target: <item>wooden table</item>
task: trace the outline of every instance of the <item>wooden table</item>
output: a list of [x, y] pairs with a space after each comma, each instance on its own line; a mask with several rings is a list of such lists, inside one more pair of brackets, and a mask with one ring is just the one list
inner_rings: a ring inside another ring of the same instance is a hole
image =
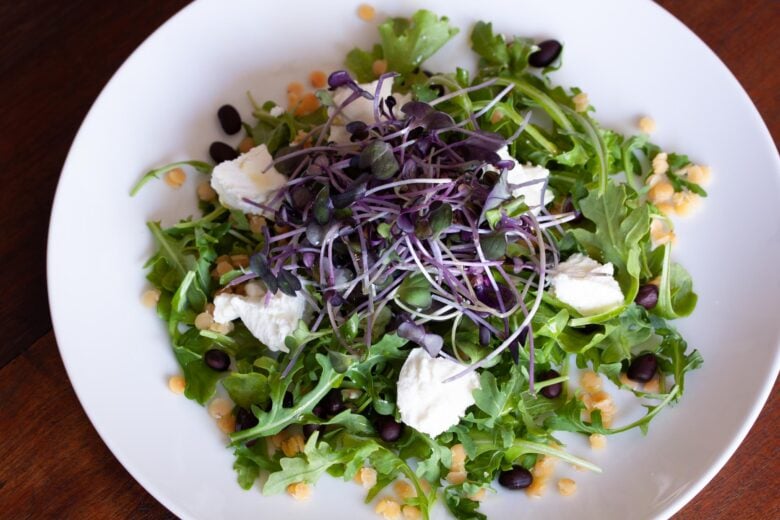
[[[0, 518], [168, 518], [173, 516], [136, 483], [102, 443], [78, 403], [67, 378], [56, 347], [47, 306], [45, 271], [45, 245], [50, 207], [61, 168], [71, 142], [90, 105], [118, 66], [151, 32], [187, 2], [180, 0], [136, 0], [131, 2], [26, 0], [21, 2], [0, 1], [0, 93], [3, 126], [0, 136], [0, 169], [3, 181], [0, 191], [0, 228], [5, 232], [0, 244], [0, 330], [4, 331], [0, 349]], [[780, 133], [780, 40], [776, 32], [780, 22], [780, 3], [775, 0], [664, 0], [660, 2], [703, 38], [734, 72], [761, 111], [775, 139]], [[780, 481], [777, 458], [780, 406], [776, 390], [743, 445], [716, 478], [676, 517], [683, 519], [741, 518], [746, 519], [780, 518]]]

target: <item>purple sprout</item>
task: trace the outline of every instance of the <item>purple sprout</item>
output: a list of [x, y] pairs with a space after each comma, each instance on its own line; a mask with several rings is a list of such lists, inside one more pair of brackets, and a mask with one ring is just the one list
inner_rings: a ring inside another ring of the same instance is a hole
[[[279, 152], [271, 165], [295, 163], [289, 182], [266, 205], [250, 202], [292, 229], [273, 236], [266, 230], [260, 268], [233, 280], [232, 285], [257, 277], [294, 287], [297, 279], [324, 298], [313, 331], [327, 318], [339, 343], [352, 354], [362, 347], [343, 338], [338, 329], [356, 313], [366, 332], [360, 342], [365, 346], [372, 344], [372, 326], [382, 309], [409, 315], [397, 328], [399, 335], [424, 348], [431, 355], [451, 358], [440, 335], [428, 332], [425, 322], [452, 323], [453, 353], [458, 357], [455, 329], [464, 318], [479, 326], [481, 343], [487, 348], [499, 342], [485, 357], [462, 370], [461, 375], [484, 365], [507, 349], [516, 357], [528, 334], [531, 345], [530, 323], [541, 302], [549, 258], [557, 262], [558, 252], [548, 229], [572, 218], [572, 213], [557, 216], [544, 212], [539, 220], [529, 212], [513, 217], [502, 215], [495, 230], [490, 228], [484, 214], [512, 198], [504, 173], [514, 166], [514, 161], [501, 160], [496, 151], [510, 142], [500, 135], [479, 130], [475, 122], [512, 90], [510, 86], [501, 90], [487, 106], [460, 122], [435, 107], [440, 103], [472, 91], [491, 87], [495, 80], [448, 93], [429, 103], [412, 101], [399, 108], [395, 99], [380, 99], [381, 83], [393, 80], [395, 74], [383, 74], [374, 93], [365, 92], [345, 70], [332, 73], [327, 81], [331, 89], [349, 88], [352, 92], [342, 105], [334, 107], [314, 146], [307, 148], [290, 148]], [[350, 121], [346, 127], [352, 141], [344, 146], [325, 143], [336, 116], [360, 97], [374, 101], [373, 121]], [[421, 274], [429, 286], [432, 307], [423, 309], [410, 305], [399, 298], [399, 288], [414, 274]], [[530, 257], [516, 258], [486, 256], [484, 247], [497, 232], [506, 243], [521, 242], [530, 252]], [[509, 317], [520, 311], [524, 320], [512, 331]], [[485, 175], [492, 168], [497, 174]], [[463, 128], [471, 123], [474, 130]]]

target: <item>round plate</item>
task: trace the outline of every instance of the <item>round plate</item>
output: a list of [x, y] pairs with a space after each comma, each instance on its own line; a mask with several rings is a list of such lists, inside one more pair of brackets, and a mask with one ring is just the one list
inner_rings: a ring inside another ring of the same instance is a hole
[[[160, 181], [147, 186], [134, 199], [127, 195], [131, 186], [148, 168], [174, 160], [206, 157], [209, 141], [222, 136], [214, 112], [227, 101], [249, 115], [248, 90], [258, 99], [282, 99], [287, 82], [305, 79], [312, 69], [338, 69], [348, 49], [377, 40], [375, 25], [359, 21], [354, 4], [315, 1], [273, 2], [203, 0], [188, 6], [154, 33], [121, 67], [94, 104], [75, 139], [60, 180], [50, 225], [48, 269], [51, 312], [63, 360], [79, 399], [99, 434], [128, 471], [164, 505], [182, 518], [256, 518], [272, 511], [274, 517], [297, 518], [329, 517], [348, 512], [351, 518], [377, 518], [370, 507], [362, 504], [360, 486], [323, 477], [308, 504], [238, 488], [225, 439], [204, 410], [167, 390], [166, 379], [178, 371], [161, 321], [138, 301], [145, 288], [143, 264], [154, 247], [144, 222], [161, 219], [167, 224], [194, 213], [196, 173], [184, 188], [174, 191]], [[645, 518], [670, 516], [705, 485], [733, 452], [757, 416], [777, 374], [780, 295], [780, 168], [774, 143], [746, 93], [715, 55], [679, 22], [650, 1], [493, 1], [467, 2], [376, 1], [379, 17], [409, 15], [421, 6], [449, 16], [462, 33], [428, 64], [432, 69], [451, 70], [455, 64], [474, 63], [467, 46], [471, 25], [479, 19], [493, 21], [497, 31], [540, 38], [553, 36], [566, 42], [565, 66], [552, 77], [562, 85], [579, 86], [588, 93], [601, 122], [620, 131], [632, 131], [638, 114], [650, 114], [659, 124], [654, 138], [665, 150], [687, 152], [694, 161], [712, 165], [714, 181], [702, 212], [679, 223], [676, 257], [691, 271], [700, 299], [694, 316], [678, 324], [693, 347], [701, 349], [705, 366], [690, 375], [683, 401], [654, 420], [646, 437], [636, 430], [610, 439], [605, 452], [590, 452], [581, 440], [569, 448], [603, 466], [603, 475], [573, 473], [562, 465], [558, 473], [577, 479], [579, 493], [566, 499], [551, 489], [541, 501], [502, 492], [484, 502], [484, 511], [494, 518], [506, 518], [520, 507], [528, 516], [594, 518]], [[434, 516], [447, 517], [441, 507]]]

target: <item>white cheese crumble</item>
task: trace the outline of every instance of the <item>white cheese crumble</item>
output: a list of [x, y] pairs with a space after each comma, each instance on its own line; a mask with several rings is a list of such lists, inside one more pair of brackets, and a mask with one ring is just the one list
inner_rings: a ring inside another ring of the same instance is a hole
[[275, 295], [262, 295], [244, 296], [224, 293], [217, 295], [214, 299], [214, 319], [217, 323], [224, 324], [240, 318], [249, 331], [261, 342], [273, 351], [289, 352], [284, 342], [286, 336], [291, 335], [304, 315], [306, 304], [304, 297], [298, 295], [291, 297], [278, 290]]
[[433, 358], [422, 348], [416, 348], [410, 353], [401, 370], [397, 384], [397, 403], [402, 421], [419, 431], [435, 437], [458, 423], [465, 414], [467, 408], [475, 402], [471, 392], [479, 387], [479, 374], [473, 372], [445, 384], [444, 380], [462, 371], [464, 367], [455, 362], [442, 358]]
[[[496, 151], [501, 160], [510, 160], [515, 162], [515, 166], [506, 173], [508, 186], [513, 197], [518, 198], [523, 196], [526, 204], [534, 214], [539, 214], [542, 205], [546, 205], [553, 201], [554, 195], [550, 189], [545, 187], [546, 181], [549, 176], [549, 170], [543, 167], [529, 163], [522, 165], [513, 157], [509, 153], [507, 145]], [[498, 172], [496, 168], [488, 165], [487, 170]], [[542, 193], [544, 189], [544, 198], [542, 201]]]
[[273, 159], [268, 151], [266, 145], [260, 145], [251, 149], [234, 160], [222, 162], [214, 168], [211, 179], [211, 186], [217, 193], [222, 204], [228, 208], [240, 210], [248, 214], [264, 215], [269, 216], [262, 209], [243, 200], [247, 199], [261, 204], [269, 203], [276, 191], [283, 187], [287, 183], [287, 178], [272, 167], [264, 172]]
[[585, 316], [590, 316], [609, 311], [622, 305], [624, 301], [624, 296], [617, 281], [613, 278], [614, 268], [611, 262], [603, 265], [587, 256], [577, 253], [558, 265], [551, 278], [552, 292], [560, 301], [569, 305]]
[[[362, 121], [369, 124], [375, 121], [374, 106], [374, 100], [359, 97], [344, 107], [337, 118], [338, 120], [355, 121]], [[396, 100], [394, 111], [399, 112], [401, 107], [412, 99], [410, 95], [393, 93], [392, 88], [393, 83], [392, 79], [386, 79], [382, 83], [379, 95], [380, 101], [392, 95]], [[332, 124], [329, 140], [337, 144], [349, 144], [351, 135], [346, 131], [344, 126], [339, 124]], [[340, 87], [333, 93], [333, 100], [336, 106], [343, 104], [352, 94], [353, 90], [347, 87]], [[372, 95], [376, 94], [378, 80], [368, 83], [357, 85]], [[331, 115], [335, 109], [331, 107], [330, 111]]]
[[[554, 200], [554, 194], [546, 185], [550, 173], [549, 170], [543, 167], [529, 163], [522, 165], [509, 155], [507, 147], [504, 147], [497, 151], [502, 160], [513, 160], [517, 163], [514, 168], [507, 171], [507, 181], [513, 197], [518, 198], [523, 195], [525, 204], [536, 214], [540, 211], [541, 206], [545, 206]], [[542, 200], [542, 193], [544, 190], [544, 197]]]

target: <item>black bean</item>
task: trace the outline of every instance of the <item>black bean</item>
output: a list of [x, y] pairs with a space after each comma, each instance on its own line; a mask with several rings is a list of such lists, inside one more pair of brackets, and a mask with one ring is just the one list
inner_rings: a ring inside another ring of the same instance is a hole
[[337, 389], [331, 389], [319, 403], [322, 407], [322, 410], [325, 415], [329, 417], [336, 415], [345, 409], [345, 407], [342, 398], [341, 391]]
[[208, 367], [215, 371], [222, 372], [228, 370], [230, 363], [230, 357], [223, 351], [216, 349], [210, 349], [204, 355], [204, 361]]
[[302, 428], [304, 437], [306, 440], [316, 431], [323, 432], [325, 428], [324, 425], [312, 424], [304, 424]]
[[562, 48], [561, 43], [556, 40], [546, 40], [538, 44], [539, 49], [529, 55], [528, 61], [531, 66], [541, 68], [549, 66], [557, 59], [561, 52]]
[[237, 432], [253, 428], [255, 426], [260, 422], [258, 420], [251, 411], [244, 408], [238, 408], [236, 414], [236, 424], [235, 431]]
[[283, 408], [292, 408], [294, 403], [293, 399], [293, 395], [291, 392], [287, 391], [284, 395], [282, 404]]
[[[539, 391], [545, 397], [551, 399], [557, 398], [562, 392], [563, 388], [563, 384], [560, 382], [546, 387]], [[557, 371], [553, 370], [548, 370], [538, 375], [537, 380], [540, 381], [544, 381], [560, 377], [560, 375]]]
[[653, 353], [645, 353], [635, 358], [631, 363], [627, 372], [627, 376], [630, 380], [645, 383], [651, 380], [654, 376], [657, 370], [657, 359]]
[[639, 289], [634, 302], [648, 310], [652, 309], [657, 305], [659, 292], [658, 286], [651, 284], [644, 284]]
[[239, 112], [231, 105], [226, 104], [219, 108], [217, 115], [223, 130], [229, 135], [233, 135], [237, 133], [241, 130], [241, 118]]
[[322, 405], [318, 404], [313, 408], [312, 412], [315, 416], [321, 419], [323, 419], [327, 418]]
[[379, 415], [375, 418], [374, 425], [381, 439], [387, 442], [395, 442], [402, 436], [404, 429], [404, 425], [395, 421], [392, 416]]
[[500, 485], [506, 488], [515, 490], [529, 487], [533, 481], [533, 477], [530, 471], [523, 467], [515, 464], [510, 470], [500, 472], [498, 479]]
[[223, 142], [216, 141], [211, 144], [209, 149], [209, 153], [213, 161], [217, 164], [237, 158], [239, 154], [233, 147]]

